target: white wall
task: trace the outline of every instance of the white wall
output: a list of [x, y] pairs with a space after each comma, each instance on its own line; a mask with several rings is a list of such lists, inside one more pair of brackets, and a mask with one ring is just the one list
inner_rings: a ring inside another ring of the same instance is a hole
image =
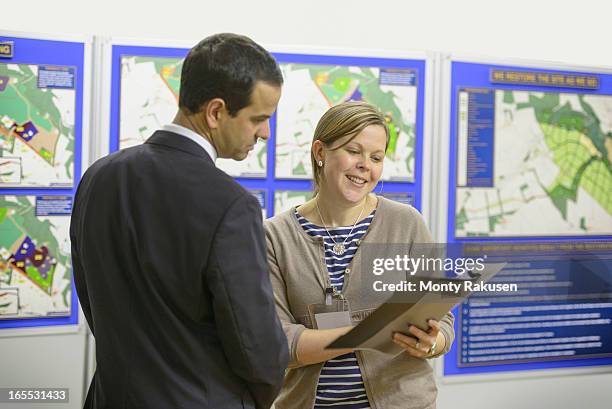
[[[264, 44], [287, 44], [340, 48], [445, 51], [502, 57], [558, 61], [574, 64], [612, 67], [611, 27], [612, 6], [605, 1], [585, 0], [565, 2], [559, 0], [471, 1], [417, 1], [312, 0], [297, 2], [289, 0], [257, 1], [238, 0], [221, 2], [177, 0], [158, 2], [139, 0], [106, 0], [102, 1], [64, 0], [47, 1], [35, 0], [11, 3], [5, 14], [0, 29], [12, 31], [30, 31], [59, 34], [81, 34], [151, 38], [196, 42], [210, 33], [226, 31], [243, 33]], [[440, 384], [439, 409], [529, 408], [540, 409], [604, 409], [612, 406], [612, 368], [607, 374], [572, 376], [558, 376], [550, 372], [538, 378], [505, 380], [463, 384]], [[82, 332], [75, 334], [0, 338], [0, 386], [62, 386], [71, 388], [71, 408], [80, 407], [81, 395], [79, 390], [83, 377], [85, 338]]]
[[9, 30], [147, 37], [196, 41], [211, 33], [223, 31], [233, 31], [252, 36], [258, 42], [359, 48], [416, 49], [475, 53], [503, 57], [533, 58], [574, 63], [612, 66], [612, 53], [609, 46], [611, 5], [607, 1], [591, 0], [568, 1], [558, 0], [515, 0], [511, 1], [479, 0], [377, 0], [310, 0], [301, 2], [281, 0], [258, 1], [236, 0], [231, 1], [181, 0], [163, 1], [121, 0], [88, 1], [78, 0], [28, 0], [12, 3], [6, 13], [14, 18], [2, 18], [1, 29]]
[[612, 405], [612, 374], [602, 375], [564, 376], [498, 381], [490, 381], [475, 383], [447, 385], [443, 384], [439, 385], [438, 409], [545, 409], [609, 409]]
[[[74, 409], [82, 407], [85, 380], [86, 340], [84, 327], [55, 328], [50, 330], [57, 333], [49, 334], [49, 328], [30, 330], [3, 330], [0, 337], [0, 387], [7, 388], [69, 388], [69, 403], [65, 404], [55, 403], [50, 406], [55, 409]], [[0, 403], [0, 409], [29, 409], [48, 408], [50, 404], [14, 403], [16, 404]]]

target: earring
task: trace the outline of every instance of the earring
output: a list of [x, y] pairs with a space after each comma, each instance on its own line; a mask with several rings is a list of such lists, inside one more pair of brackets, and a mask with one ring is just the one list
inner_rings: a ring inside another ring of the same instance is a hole
[[317, 163], [319, 167], [322, 167], [323, 165], [323, 161], [319, 160]]

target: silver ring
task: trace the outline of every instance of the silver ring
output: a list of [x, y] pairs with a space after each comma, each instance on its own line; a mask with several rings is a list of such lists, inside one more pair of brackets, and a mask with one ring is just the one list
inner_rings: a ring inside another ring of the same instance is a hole
[[415, 345], [415, 349], [419, 350], [420, 348], [420, 343], [418, 340]]

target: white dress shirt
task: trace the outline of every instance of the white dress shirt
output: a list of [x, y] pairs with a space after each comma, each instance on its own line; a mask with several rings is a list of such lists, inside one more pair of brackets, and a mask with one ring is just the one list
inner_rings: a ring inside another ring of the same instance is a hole
[[162, 126], [162, 130], [163, 130], [181, 135], [195, 142], [203, 148], [215, 163], [217, 158], [217, 153], [215, 149], [211, 143], [206, 139], [202, 136], [188, 128], [173, 123]]

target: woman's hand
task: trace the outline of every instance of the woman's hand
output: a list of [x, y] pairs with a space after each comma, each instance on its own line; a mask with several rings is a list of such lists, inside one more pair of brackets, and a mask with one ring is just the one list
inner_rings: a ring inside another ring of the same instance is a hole
[[298, 341], [297, 350], [297, 355], [300, 365], [308, 365], [327, 361], [345, 353], [353, 352], [353, 349], [326, 349], [326, 346], [339, 337], [350, 331], [354, 327], [349, 326], [330, 329], [318, 330], [307, 329], [303, 331]]
[[397, 332], [393, 334], [392, 339], [395, 343], [405, 349], [406, 352], [410, 355], [417, 358], [426, 358], [434, 355], [439, 351], [443, 349], [445, 345], [445, 337], [440, 331], [440, 326], [438, 321], [432, 319], [428, 321], [430, 329], [426, 332], [413, 325], [409, 325], [408, 334]]

